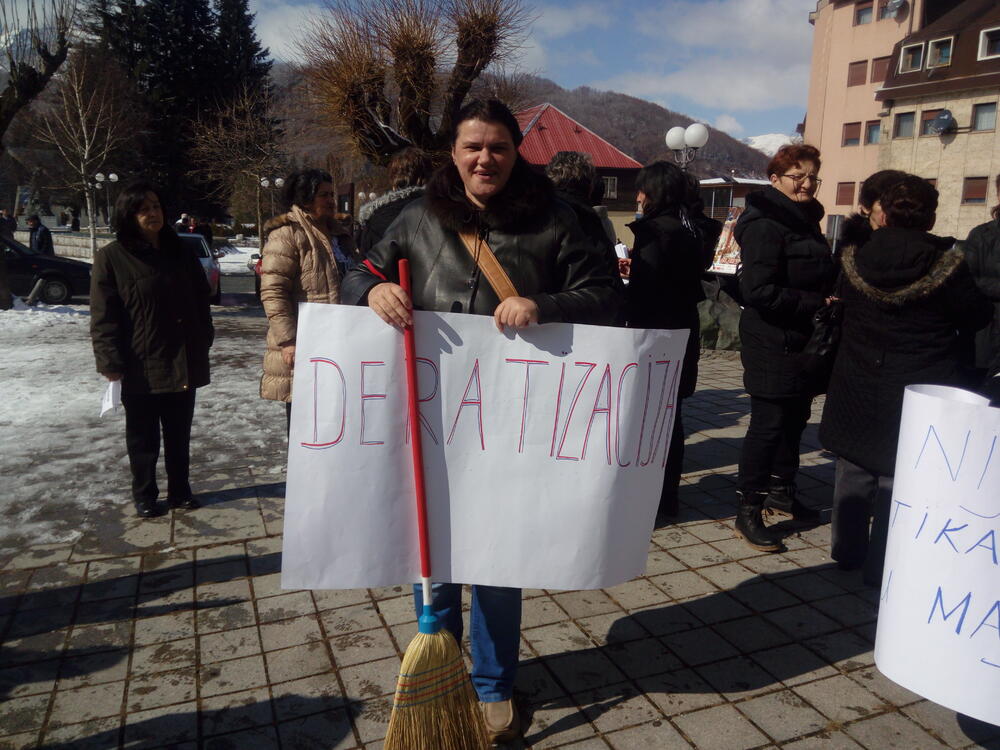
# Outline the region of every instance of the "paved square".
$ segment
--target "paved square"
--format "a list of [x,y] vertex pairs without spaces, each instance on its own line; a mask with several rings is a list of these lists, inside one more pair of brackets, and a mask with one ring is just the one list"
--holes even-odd
[[[75,544],[27,547],[0,552],[0,748],[367,748],[382,747],[400,656],[416,629],[409,586],[347,591],[283,591],[279,589],[283,456],[241,457],[226,468],[191,472],[204,508],[151,521],[132,519],[129,506],[109,505]],[[525,591],[518,701],[528,722],[524,747],[750,749],[1000,748],[1000,730],[931,704],[883,677],[872,664],[876,595],[861,585],[860,574],[838,572],[830,563],[828,526],[790,536],[786,553],[766,556],[733,537],[734,480],[750,400],[742,392],[740,362],[732,353],[705,352],[698,393],[685,405],[689,434],[680,517],[658,524],[650,544],[646,575],[605,591]],[[803,444],[802,495],[816,507],[828,509],[833,476],[832,459],[817,446],[815,426],[823,401],[818,400]],[[274,445],[283,445],[283,420],[275,418]]]

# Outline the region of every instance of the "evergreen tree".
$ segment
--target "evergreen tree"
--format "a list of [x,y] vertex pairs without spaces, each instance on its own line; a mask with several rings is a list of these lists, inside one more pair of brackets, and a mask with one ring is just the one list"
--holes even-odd
[[248,0],[216,0],[217,31],[215,44],[217,65],[216,89],[221,102],[228,101],[246,91],[255,91],[267,86],[270,69],[269,50],[261,45],[254,28],[254,15],[249,11]]

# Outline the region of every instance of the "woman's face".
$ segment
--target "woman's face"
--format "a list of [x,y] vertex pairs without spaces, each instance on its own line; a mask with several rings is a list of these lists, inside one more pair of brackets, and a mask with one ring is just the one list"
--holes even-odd
[[335,190],[333,184],[328,182],[322,182],[318,187],[315,195],[312,201],[302,208],[314,219],[330,219],[334,218],[337,208],[337,200]]
[[876,200],[873,203],[868,215],[869,224],[874,231],[885,226],[885,215],[881,205],[880,201]]
[[142,234],[148,237],[156,236],[163,227],[163,212],[159,199],[155,193],[147,191],[143,200],[135,216],[138,227]]
[[502,124],[477,120],[467,120],[459,124],[452,152],[452,158],[464,185],[466,195],[473,204],[482,208],[494,197],[502,191],[508,182],[517,158],[517,150],[510,131]]
[[814,162],[808,161],[802,161],[792,166],[783,175],[774,174],[770,175],[771,184],[788,198],[795,202],[807,202],[812,200],[821,182],[818,176],[818,169]]

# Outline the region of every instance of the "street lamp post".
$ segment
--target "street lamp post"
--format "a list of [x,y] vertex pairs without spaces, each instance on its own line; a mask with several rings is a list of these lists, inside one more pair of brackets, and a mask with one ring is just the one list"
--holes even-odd
[[280,177],[272,179],[270,178],[264,177],[260,179],[260,184],[262,188],[267,189],[270,196],[271,211],[272,217],[274,214],[274,195],[272,187],[279,189],[284,185],[284,179]]
[[107,175],[99,172],[94,175],[96,182],[95,187],[99,189],[104,186],[106,180],[108,185],[105,189],[108,226],[111,222],[110,193],[110,185],[116,183],[119,178],[117,174],[113,172]]
[[697,151],[705,145],[709,138],[709,130],[704,124],[695,122],[685,128],[680,126],[674,127],[667,131],[665,139],[667,147],[672,150],[675,159],[682,170],[686,170],[688,166],[694,159]]

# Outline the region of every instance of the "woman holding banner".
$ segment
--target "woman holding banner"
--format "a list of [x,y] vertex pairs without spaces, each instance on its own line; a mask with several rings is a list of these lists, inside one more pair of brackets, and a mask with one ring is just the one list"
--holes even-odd
[[882,225],[860,249],[848,244],[842,257],[844,319],[841,341],[830,382],[820,430],[821,444],[837,456],[832,527],[831,555],[844,570],[862,568],[865,584],[880,586],[888,529],[899,426],[905,387],[912,384],[962,385],[964,377],[960,369],[960,331],[971,333],[989,323],[993,307],[976,288],[966,263],[953,238],[931,235],[938,199],[937,190],[921,177],[906,174],[887,187],[879,198]]
[[828,300],[837,274],[835,262],[818,224],[825,211],[814,196],[819,186],[820,152],[812,146],[800,144],[781,147],[768,166],[771,185],[747,196],[747,207],[735,226],[734,235],[741,248],[740,289],[745,307],[740,322],[745,387],[750,396],[750,421],[741,451],[737,494],[739,501],[736,529],[751,547],[774,553],[783,548],[780,538],[763,524],[762,511],[765,507],[806,523],[817,523],[819,514],[796,499],[795,479],[799,468],[799,443],[811,412],[812,399],[826,387],[809,373],[802,353],[813,331],[813,316]]
[[[368,304],[386,323],[401,327],[411,324],[411,309],[491,315],[499,331],[549,322],[613,324],[623,316],[623,291],[614,256],[600,250],[581,232],[572,209],[556,200],[550,182],[532,170],[517,152],[522,136],[512,112],[499,101],[470,101],[456,115],[450,162],[433,174],[423,197],[407,206],[361,265],[347,275],[341,292],[344,303]],[[473,585],[471,620],[472,679],[493,741],[507,741],[519,735],[519,721],[511,698],[518,659],[521,603],[520,589]],[[433,605],[437,615],[460,644],[462,635],[461,583],[435,584]],[[412,276],[412,300],[397,283],[397,260],[409,258]],[[513,287],[505,292],[492,284],[494,262],[507,274]],[[417,613],[422,610],[420,587],[415,592]]]

